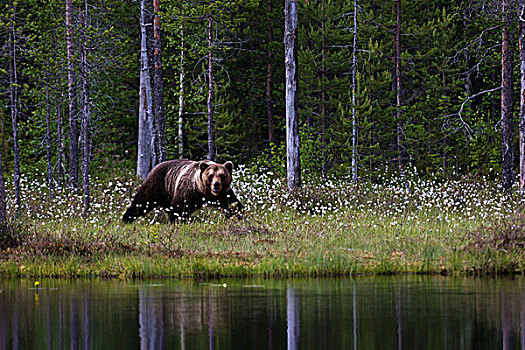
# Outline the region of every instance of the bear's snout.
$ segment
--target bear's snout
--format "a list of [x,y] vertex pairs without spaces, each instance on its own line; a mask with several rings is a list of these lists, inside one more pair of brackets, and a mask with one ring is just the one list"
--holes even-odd
[[212,191],[215,193],[219,193],[221,189],[221,183],[217,181],[214,181],[212,184]]

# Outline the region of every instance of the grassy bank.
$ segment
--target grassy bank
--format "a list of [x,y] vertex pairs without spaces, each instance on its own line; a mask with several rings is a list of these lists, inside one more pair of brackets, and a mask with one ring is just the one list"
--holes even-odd
[[128,278],[165,277],[257,276],[276,277],[299,275],[322,276],[364,273],[496,274],[503,273],[523,273],[525,269],[525,215],[518,195],[507,195],[497,186],[482,178],[457,181],[440,181],[422,180],[410,173],[406,181],[395,177],[381,179],[379,184],[368,183],[357,186],[346,180],[307,181],[302,190],[289,195],[283,181],[269,172],[260,173],[241,168],[236,171],[235,189],[247,210],[243,218],[225,219],[219,212],[209,209],[201,210],[192,222],[170,225],[161,210],[131,225],[122,224],[120,218],[137,186],[133,181],[102,181],[94,179],[91,215],[86,219],[82,218],[82,196],[56,190],[52,198],[43,182],[23,180],[22,206],[16,219],[12,219],[0,240],[0,277],[34,277],[51,276],[62,277],[95,276]]

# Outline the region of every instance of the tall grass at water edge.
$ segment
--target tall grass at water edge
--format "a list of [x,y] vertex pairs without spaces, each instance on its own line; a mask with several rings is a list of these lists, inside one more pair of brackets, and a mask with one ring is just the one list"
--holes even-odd
[[93,179],[90,216],[82,218],[83,207],[82,194],[70,193],[67,189],[57,190],[52,198],[43,178],[21,178],[22,207],[14,209],[13,194],[9,193],[10,220],[0,234],[0,276],[55,276],[59,277],[94,276],[129,278],[172,277],[262,276],[270,277],[301,276],[337,276],[363,273],[522,274],[525,270],[525,218],[522,201],[518,195],[505,193],[499,186],[484,178],[445,181],[425,180],[412,173],[404,179],[393,176],[383,177],[376,183],[355,184],[345,179],[307,179],[302,189],[289,194],[284,180],[267,171],[254,171],[242,166],[235,170],[234,189],[246,208],[243,218],[225,219],[218,211],[208,208],[197,213],[191,222],[170,224],[161,209],[128,226],[120,220],[138,185],[134,181],[119,179],[108,181]]

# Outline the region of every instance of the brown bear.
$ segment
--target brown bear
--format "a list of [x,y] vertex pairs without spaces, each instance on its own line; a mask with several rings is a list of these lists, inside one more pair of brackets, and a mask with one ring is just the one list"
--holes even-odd
[[208,204],[223,209],[227,216],[231,216],[234,212],[242,210],[243,206],[238,200],[230,186],[232,178],[233,163],[229,161],[223,164],[218,164],[209,160],[195,161],[181,159],[163,162],[152,169],[142,184],[138,189],[130,207],[126,211],[122,219],[125,223],[129,223],[141,216],[145,215],[157,206],[164,208],[172,222],[178,219],[187,220],[193,212]]

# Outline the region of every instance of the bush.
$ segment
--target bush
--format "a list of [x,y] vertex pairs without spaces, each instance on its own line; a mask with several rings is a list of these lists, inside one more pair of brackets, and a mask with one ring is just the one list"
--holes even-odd
[[0,251],[6,250],[10,248],[16,248],[22,244],[25,240],[28,235],[29,231],[25,222],[18,220],[8,219],[0,223]]
[[481,252],[485,253],[508,252],[520,253],[525,252],[525,214],[515,214],[514,216],[491,222],[490,224],[481,226],[476,230],[468,234],[469,243],[466,246],[466,250],[472,253]]

